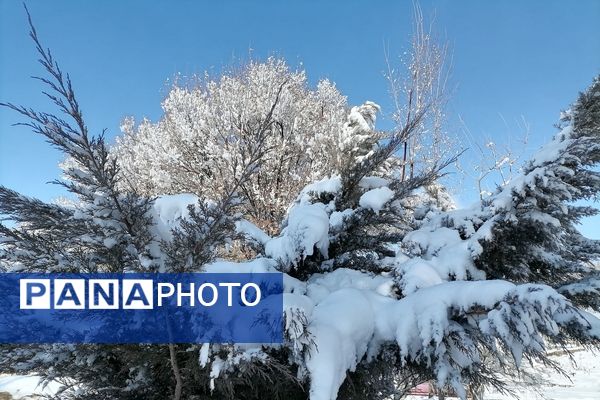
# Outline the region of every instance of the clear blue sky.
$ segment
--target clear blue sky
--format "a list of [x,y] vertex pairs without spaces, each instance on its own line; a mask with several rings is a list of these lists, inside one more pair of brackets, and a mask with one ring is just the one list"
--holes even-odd
[[[384,43],[389,43],[391,55],[398,54],[407,47],[411,29],[412,2],[369,1],[89,1],[27,1],[40,36],[72,78],[89,126],[94,133],[108,127],[110,138],[117,134],[120,121],[126,115],[156,119],[160,116],[160,103],[169,86],[168,81],[177,73],[189,75],[207,70],[217,71],[251,52],[256,59],[273,54],[283,56],[294,66],[302,61],[312,83],[326,76],[335,82],[353,105],[372,99],[389,111],[390,102],[383,73],[385,68]],[[476,138],[505,142],[508,135],[518,136],[522,132],[516,122],[524,117],[530,127],[530,141],[524,151],[528,155],[551,137],[560,110],[568,106],[600,70],[600,1],[453,1],[420,2],[426,15],[436,14],[437,30],[450,41],[453,53],[453,95],[449,106],[450,130],[460,131],[459,115]],[[21,118],[8,110],[0,109],[0,183],[28,195],[50,200],[61,194],[60,188],[44,183],[57,177],[61,155],[25,128],[9,126]],[[49,105],[40,92],[40,84],[28,77],[42,73],[28,35],[25,15],[20,1],[0,0],[0,99],[48,111]],[[589,236],[600,238],[600,217],[587,220],[582,229]]]

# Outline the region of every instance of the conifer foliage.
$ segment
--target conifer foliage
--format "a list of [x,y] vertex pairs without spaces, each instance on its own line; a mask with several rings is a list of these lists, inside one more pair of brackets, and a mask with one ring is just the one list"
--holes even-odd
[[[192,91],[175,87],[165,102],[165,115],[156,125],[149,122],[128,128],[117,149],[109,150],[103,137],[89,134],[69,78],[41,43],[30,20],[32,37],[48,77],[39,79],[49,88],[47,95],[64,117],[3,103],[28,119],[25,123],[68,157],[62,165],[66,179],[55,181],[75,195],[72,204],[45,203],[0,186],[0,212],[12,223],[0,225],[0,271],[69,272],[278,272],[284,273],[284,344],[256,344],[124,345],[1,345],[0,371],[13,374],[32,373],[64,385],[56,398],[83,399],[233,399],[274,398],[324,400],[402,398],[411,387],[426,380],[466,398],[466,388],[503,387],[503,374],[511,374],[525,360],[553,364],[546,354],[547,347],[575,342],[596,348],[600,343],[599,273],[593,262],[600,254],[600,244],[579,234],[576,223],[596,210],[575,202],[599,197],[600,178],[600,78],[564,113],[560,132],[527,163],[521,175],[473,208],[455,209],[439,180],[451,159],[434,163],[406,178],[398,150],[420,130],[430,108],[425,104],[389,133],[375,130],[378,106],[371,102],[349,109],[333,85],[322,81],[314,92],[307,88],[303,73],[293,73],[279,60],[251,63],[241,74],[222,77]],[[244,260],[225,261],[230,243],[241,240],[254,250]],[[169,151],[162,160],[147,159],[158,139]],[[289,176],[294,183],[282,189],[270,176]],[[176,140],[192,142],[198,151],[186,153]],[[266,187],[277,204],[257,196]],[[282,167],[286,174],[268,175]],[[316,176],[308,172],[320,162]]]

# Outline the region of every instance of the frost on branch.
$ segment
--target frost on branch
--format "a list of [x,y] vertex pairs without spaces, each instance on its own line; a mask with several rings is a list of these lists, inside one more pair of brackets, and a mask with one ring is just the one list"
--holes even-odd
[[137,124],[128,118],[122,126],[124,134],[112,152],[123,172],[123,185],[149,196],[179,193],[193,193],[213,200],[238,182],[241,169],[255,147],[263,147],[265,151],[248,181],[240,185],[239,194],[245,200],[241,207],[244,217],[269,233],[276,230],[288,206],[301,188],[313,180],[321,178],[340,165],[343,143],[354,138],[347,138],[342,127],[346,119],[346,99],[330,81],[322,80],[313,88],[309,88],[304,70],[292,70],[282,59],[270,58],[263,62],[253,61],[218,78],[208,76],[198,77],[196,85],[177,84],[170,91],[163,103],[164,116],[156,123],[144,120]]

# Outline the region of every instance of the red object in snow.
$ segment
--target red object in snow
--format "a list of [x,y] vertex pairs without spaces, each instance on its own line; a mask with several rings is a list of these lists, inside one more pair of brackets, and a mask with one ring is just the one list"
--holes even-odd
[[433,388],[431,384],[427,382],[423,383],[422,383],[411,389],[409,393],[413,395],[427,396],[434,393]]

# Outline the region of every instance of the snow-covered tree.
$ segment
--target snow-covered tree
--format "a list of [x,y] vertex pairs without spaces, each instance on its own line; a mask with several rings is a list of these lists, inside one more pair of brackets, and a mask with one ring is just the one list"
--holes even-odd
[[[243,189],[264,183],[256,181],[268,159],[286,149],[273,150],[269,137],[277,125],[278,105],[295,100],[285,94],[286,80],[269,87],[267,106],[255,111],[254,117],[238,127],[241,133],[229,145],[242,147],[235,157],[212,164],[213,147],[200,159],[194,158],[194,168],[216,165],[234,169],[227,184],[202,172],[191,194],[164,194],[155,198],[138,193],[126,179],[137,176],[134,163],[120,171],[120,150],[110,155],[102,138],[89,135],[68,77],[63,75],[48,51],[43,49],[32,26],[32,36],[51,79],[44,80],[53,91],[49,97],[73,122],[10,104],[4,104],[29,118],[29,126],[70,157],[63,165],[67,180],[61,181],[78,199],[71,205],[46,204],[0,186],[0,212],[15,223],[0,226],[0,266],[3,271],[111,271],[282,272],[284,279],[284,342],[280,344],[200,344],[159,346],[139,345],[117,346],[85,345],[1,346],[0,371],[7,373],[34,373],[65,384],[58,398],[113,399],[215,398],[360,399],[402,398],[413,385],[430,379],[440,389],[449,388],[465,399],[467,387],[503,387],[503,368],[509,374],[526,359],[552,364],[546,353],[547,345],[575,342],[597,347],[600,343],[600,321],[590,311],[599,311],[597,270],[590,264],[599,254],[598,242],[583,238],[574,228],[578,219],[594,211],[572,204],[577,200],[597,197],[600,190],[596,168],[600,160],[600,79],[595,81],[565,115],[561,132],[533,158],[522,174],[476,207],[456,210],[437,181],[449,159],[404,177],[397,151],[417,133],[430,107],[421,107],[392,132],[377,132],[374,123],[379,107],[371,102],[351,109],[334,136],[336,145],[319,151],[337,154],[322,175],[296,192],[277,232],[266,232],[251,221],[252,215],[239,216],[238,207],[251,201]],[[238,235],[252,246],[258,256],[239,262],[216,260],[217,251]],[[184,135],[189,124],[204,124],[202,119],[185,121],[177,135]],[[213,131],[231,139],[231,125]],[[204,187],[221,184],[206,197]]]
[[581,205],[581,201],[597,200],[600,183],[600,172],[593,168],[600,160],[600,133],[597,126],[600,115],[600,83],[597,79],[587,92],[583,93],[571,109],[563,113],[561,120],[561,131],[528,162],[521,177],[514,180],[485,202],[484,208],[490,208],[494,214],[493,234],[495,244],[486,246],[477,264],[490,278],[507,279],[517,282],[536,281],[553,287],[579,305],[598,307],[599,273],[592,263],[600,252],[600,241],[587,239],[577,231],[577,224],[585,217],[597,214],[597,209],[586,205]]
[[600,125],[600,81],[596,80],[573,106],[561,132],[534,156],[523,174],[474,209],[454,209],[428,201],[428,188],[440,174],[441,164],[408,180],[382,166],[403,140],[393,134],[364,157],[354,158],[354,165],[341,174],[306,186],[290,209],[282,233],[273,239],[250,228],[243,231],[263,246],[263,255],[278,262],[276,268],[297,279],[290,282],[290,293],[285,302],[286,312],[306,318],[306,332],[294,337],[311,350],[298,361],[301,375],[309,379],[311,399],[402,397],[413,384],[430,379],[440,388],[449,388],[464,398],[466,384],[476,391],[485,386],[503,387],[504,374],[513,375],[524,360],[553,364],[545,353],[547,345],[574,342],[598,347],[600,336],[600,322],[590,311],[599,311],[596,303],[590,301],[597,292],[597,271],[590,263],[599,256],[598,242],[583,238],[574,227],[580,217],[591,214],[591,208],[574,206],[571,202],[596,196],[600,190],[594,167],[599,161]]
[[[0,186],[0,214],[13,224],[0,224],[0,271],[5,272],[177,272],[185,271],[211,261],[215,256],[216,245],[222,246],[233,235],[234,221],[232,209],[239,201],[235,190],[225,191],[222,196],[211,201],[200,200],[193,195],[152,199],[121,188],[118,161],[110,156],[103,135],[93,136],[89,134],[68,75],[63,73],[49,51],[43,48],[30,19],[31,35],[40,56],[40,62],[48,74],[48,78],[38,78],[49,87],[47,95],[67,118],[7,103],[2,103],[29,119],[25,123],[68,157],[63,164],[64,179],[55,181],[74,195],[74,200],[62,205],[45,203]],[[38,373],[45,384],[54,379],[65,385],[56,398],[114,399],[166,398],[181,389],[182,381],[174,346],[140,346],[70,345],[55,344],[22,346],[2,345],[0,367],[3,373]],[[245,182],[253,168],[252,164],[240,167],[239,182]],[[265,150],[256,148],[252,159],[259,159]],[[183,215],[187,220],[181,224],[177,222]]]
[[[241,208],[245,216],[263,229],[275,232],[288,206],[301,188],[313,180],[320,178],[339,165],[342,141],[341,128],[346,116],[346,99],[329,80],[320,80],[314,89],[310,88],[304,70],[291,70],[284,60],[272,57],[263,62],[254,61],[212,80],[207,74],[190,85],[173,86],[163,103],[164,114],[156,124],[144,119],[137,127],[131,118],[125,120],[122,126],[124,134],[113,151],[124,176],[123,185],[147,196],[166,194],[194,193],[204,198],[217,198],[232,187],[239,186],[238,191],[244,202]],[[243,185],[238,182],[241,165],[248,162],[254,147],[269,149],[255,166],[256,170]],[[267,114],[270,122],[265,124]]]

